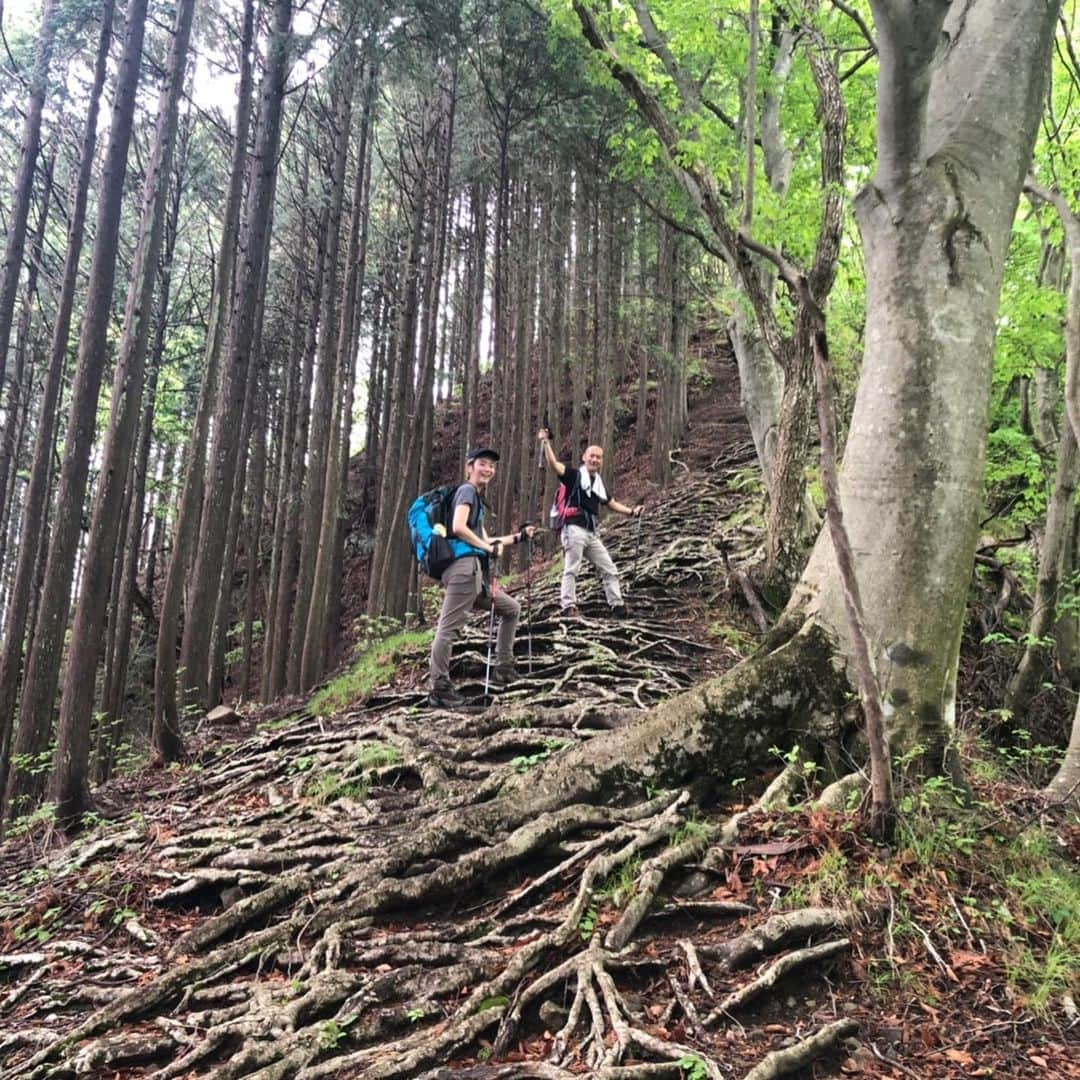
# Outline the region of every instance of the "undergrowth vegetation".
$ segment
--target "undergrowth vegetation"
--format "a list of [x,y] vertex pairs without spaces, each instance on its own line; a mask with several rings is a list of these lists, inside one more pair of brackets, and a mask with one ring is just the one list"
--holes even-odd
[[421,651],[429,644],[433,635],[431,630],[404,630],[395,631],[380,639],[365,635],[357,645],[353,662],[347,669],[314,694],[309,703],[309,710],[316,715],[328,715],[362,703],[374,688],[389,681],[405,655]]
[[771,890],[774,902],[788,911],[817,904],[845,909],[882,937],[884,948],[868,949],[858,968],[871,991],[883,999],[910,992],[931,1007],[953,988],[982,994],[989,985],[1000,986],[1007,1001],[1042,1017],[1053,1013],[1065,998],[1080,991],[1080,875],[1064,849],[1063,835],[1077,824],[1045,818],[1045,806],[1030,790],[1032,766],[1041,771],[1057,751],[1027,744],[1012,750],[969,739],[964,750],[973,787],[963,788],[944,776],[920,780],[904,777],[904,768],[918,753],[898,761],[900,815],[895,848],[881,850],[856,833],[848,816],[819,810],[772,815],[755,829],[806,846],[813,853],[794,868],[778,858],[756,860],[749,873],[750,893],[760,900]]

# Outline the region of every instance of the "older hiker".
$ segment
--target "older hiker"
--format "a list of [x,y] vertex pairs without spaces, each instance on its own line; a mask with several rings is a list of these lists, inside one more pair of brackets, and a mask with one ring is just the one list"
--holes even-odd
[[[455,559],[441,577],[445,596],[431,651],[429,706],[441,708],[460,708],[466,700],[451,684],[449,669],[453,642],[483,593],[489,555],[498,557],[500,548],[531,538],[536,528],[527,525],[518,533],[488,539],[483,524],[485,507],[483,496],[494,476],[499,454],[484,446],[469,450],[466,461],[466,481],[457,488],[451,504],[450,531]],[[503,687],[514,680],[513,643],[521,609],[519,602],[499,589],[490,598],[499,622],[492,682]]]
[[571,469],[557,459],[550,441],[550,432],[545,428],[538,432],[548,464],[560,479],[560,488],[557,494],[553,525],[559,532],[565,556],[561,590],[561,606],[563,614],[574,616],[580,614],[576,604],[577,577],[583,558],[593,564],[601,575],[606,598],[614,618],[625,618],[626,610],[620,587],[618,571],[605,546],[596,533],[600,507],[605,506],[618,513],[628,516],[639,516],[644,510],[640,504],[632,507],[618,501],[608,491],[600,474],[603,463],[603,450],[598,446],[589,446],[582,455],[580,467]]

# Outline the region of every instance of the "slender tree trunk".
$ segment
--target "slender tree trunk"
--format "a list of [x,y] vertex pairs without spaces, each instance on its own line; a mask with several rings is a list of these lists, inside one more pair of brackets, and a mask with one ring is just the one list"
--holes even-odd
[[8,776],[8,753],[28,625],[31,629],[35,622],[27,620],[39,551],[46,546],[43,526],[52,478],[51,461],[56,434],[58,404],[63,375],[85,224],[85,213],[96,144],[97,121],[112,32],[114,0],[105,0],[80,156],[80,162],[72,202],[64,267],[54,320],[48,364],[40,394],[37,431],[23,510],[16,570],[6,610],[4,645],[0,666],[0,793],[6,791]]
[[240,679],[240,697],[248,701],[251,691],[253,652],[253,627],[256,610],[256,601],[261,562],[261,544],[264,509],[267,451],[266,441],[262,426],[265,420],[268,393],[265,385],[269,378],[268,372],[267,377],[259,386],[256,399],[256,414],[253,421],[253,429],[256,433],[253,453],[251,490],[251,504],[245,541],[247,564],[242,639],[242,667]]
[[12,201],[9,210],[3,268],[0,278],[0,387],[4,385],[7,358],[22,267],[27,225],[33,194],[34,172],[40,148],[42,116],[58,20],[58,6],[55,0],[43,0],[41,22],[34,60],[29,77],[29,96],[24,116],[21,148]]
[[94,683],[100,648],[100,628],[104,619],[111,584],[109,570],[113,563],[121,517],[119,511],[124,494],[141,405],[146,355],[154,314],[153,295],[162,243],[180,99],[184,84],[194,0],[180,0],[166,70],[166,85],[162,91],[154,140],[145,180],[142,212],[114,381],[109,424],[91,526],[64,681],[56,751],[53,767],[52,793],[62,822],[75,822],[89,806],[88,766]]
[[348,513],[346,505],[351,448],[352,418],[355,397],[356,359],[360,335],[361,303],[366,277],[368,243],[369,207],[373,142],[372,134],[377,73],[372,66],[367,74],[357,160],[357,180],[353,195],[353,228],[355,241],[350,236],[349,273],[346,290],[349,319],[341,322],[342,334],[338,347],[339,378],[344,386],[344,398],[338,422],[337,440],[338,446],[333,548],[328,594],[324,666],[331,664],[336,650],[342,610],[341,584],[344,571],[344,545]]
[[486,279],[487,227],[487,188],[477,179],[470,187],[470,200],[473,228],[471,233],[469,315],[463,390],[463,408],[464,416],[463,439],[459,460],[463,461],[468,450],[476,441],[476,427],[482,329]]
[[264,640],[262,662],[261,696],[264,701],[269,701],[280,692],[284,676],[282,667],[280,679],[276,673],[280,663],[273,658],[285,656],[278,646],[280,636],[287,633],[287,620],[283,625],[278,619],[279,590],[283,578],[285,533],[291,514],[290,494],[301,405],[302,366],[306,355],[303,322],[305,283],[308,276],[307,255],[310,230],[307,221],[306,200],[310,169],[309,155],[305,155],[301,178],[302,209],[298,225],[297,258],[289,322],[290,330],[289,346],[285,360],[285,390],[281,408],[282,418],[269,583],[264,619]]
[[296,651],[289,648],[300,536],[300,520],[306,471],[305,454],[307,445],[310,416],[310,397],[302,388],[310,386],[314,367],[317,320],[324,274],[328,215],[324,208],[316,232],[317,248],[312,282],[313,288],[311,312],[303,345],[298,411],[292,440],[287,495],[284,506],[285,520],[283,527],[275,607],[273,611],[274,634],[270,658],[269,701],[286,689],[293,693],[296,685],[289,682],[288,657]]
[[[107,353],[107,335],[115,277],[120,213],[142,50],[147,0],[130,0],[125,45],[113,101],[109,147],[106,156],[88,293],[79,343],[57,507],[34,640],[27,667],[14,750],[22,761],[33,763],[47,746],[52,729],[53,710],[75,557],[79,541],[99,390]],[[42,775],[21,769],[10,771],[5,796],[5,819],[15,817],[40,797]]]
[[221,578],[227,527],[240,444],[238,438],[246,392],[263,270],[271,223],[285,83],[291,63],[290,36],[292,0],[274,0],[273,24],[261,90],[260,114],[256,135],[253,169],[248,191],[246,222],[246,250],[238,271],[236,292],[230,321],[228,349],[214,415],[211,483],[205,496],[181,656],[185,663],[185,690],[191,694],[192,704],[204,705],[206,700],[210,642],[208,634]]
[[321,331],[308,456],[309,469],[304,501],[300,569],[297,586],[291,642],[290,670],[299,670],[298,689],[307,690],[322,672],[326,597],[331,552],[324,543],[325,505],[329,498],[328,479],[337,475],[336,459],[332,464],[335,403],[338,399],[339,368],[337,346],[340,339],[338,317],[338,271],[342,213],[352,120],[352,104],[356,59],[354,49],[350,48],[343,60],[344,66],[335,82],[336,113],[334,123],[336,142],[330,194],[330,211],[327,253],[327,284],[323,291],[319,320]]
[[[48,216],[55,155],[46,162],[41,209],[31,244],[31,255],[27,272],[24,296],[16,339],[16,363],[9,382],[5,423],[0,438],[0,497],[8,491],[10,470],[16,455],[19,437],[25,428],[30,401],[24,391],[28,373],[27,359],[30,349],[32,315],[37,307],[36,292]],[[7,515],[12,514],[14,499],[9,494],[0,510],[0,567],[6,564],[8,524]]]
[[216,293],[212,301],[211,325],[208,329],[204,373],[188,448],[188,458],[174,530],[173,545],[163,591],[155,659],[154,710],[151,739],[155,755],[163,761],[174,761],[184,756],[177,707],[177,670],[176,649],[184,591],[187,583],[204,492],[204,481],[211,414],[218,391],[220,362],[227,320],[232,301],[236,250],[251,111],[252,77],[250,54],[253,37],[254,0],[245,0],[240,49],[240,76],[236,116],[236,131],[216,277]]
[[408,420],[415,402],[413,365],[415,357],[425,218],[431,181],[431,143],[437,130],[429,107],[423,121],[423,162],[413,197],[411,230],[404,274],[404,293],[397,313],[398,323],[395,346],[394,379],[388,386],[391,404],[379,491],[378,518],[370,579],[368,614],[401,616],[405,610],[402,582],[395,580],[394,574],[402,565],[394,556],[393,536],[400,532],[394,519],[397,495],[415,474],[415,464],[409,470],[406,460]]

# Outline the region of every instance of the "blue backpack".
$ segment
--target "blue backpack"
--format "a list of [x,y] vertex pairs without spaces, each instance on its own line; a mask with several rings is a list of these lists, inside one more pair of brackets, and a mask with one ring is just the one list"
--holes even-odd
[[448,536],[452,503],[458,485],[444,485],[419,495],[410,506],[407,517],[412,548],[421,569],[429,577],[438,581],[457,556]]

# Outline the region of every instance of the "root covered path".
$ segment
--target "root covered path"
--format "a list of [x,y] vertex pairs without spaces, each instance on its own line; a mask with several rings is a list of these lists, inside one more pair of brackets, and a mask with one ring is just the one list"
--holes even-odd
[[[704,866],[711,838],[686,792],[637,790],[613,807],[574,803],[523,816],[482,817],[509,781],[526,792],[531,771],[569,746],[633,722],[634,715],[737,659],[729,645],[706,634],[709,605],[731,594],[730,569],[753,555],[760,537],[739,521],[734,468],[716,466],[677,483],[664,516],[649,522],[641,540],[630,522],[609,529],[607,539],[624,572],[632,617],[617,622],[603,616],[598,583],[583,581],[581,618],[559,617],[555,574],[532,582],[532,666],[526,634],[519,641],[520,680],[483,709],[484,628],[479,618],[457,653],[458,677],[478,707],[462,714],[431,711],[416,687],[386,688],[356,709],[329,718],[300,713],[211,756],[120,824],[104,825],[83,841],[48,853],[10,846],[4,873],[26,908],[6,911],[0,1057],[9,1076],[298,1077],[729,1075],[733,1058],[730,1041],[778,979],[801,967],[826,972],[847,952],[846,915],[825,909],[772,917],[752,906],[709,896],[720,876]],[[825,1024],[806,1017],[807,1034],[786,1047],[748,1041],[745,1058],[760,1078],[789,1071],[772,1050],[817,1057],[852,1031],[849,1021]],[[783,968],[746,971],[781,953]]]

